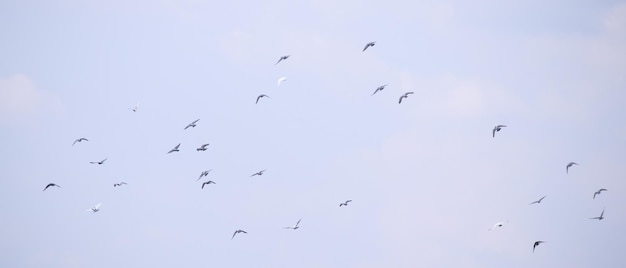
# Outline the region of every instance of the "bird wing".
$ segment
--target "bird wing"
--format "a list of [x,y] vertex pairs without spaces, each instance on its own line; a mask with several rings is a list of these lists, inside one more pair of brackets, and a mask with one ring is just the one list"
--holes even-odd
[[298,226],[301,221],[301,219],[299,219],[296,224],[295,226]]
[[106,158],[101,161],[100,162],[100,163],[104,163],[108,158]]
[[401,104],[402,99],[406,97],[403,95],[399,98],[399,104]]
[[259,99],[263,96],[261,95],[259,95],[256,100],[256,104],[258,104]]
[[73,145],[79,141],[78,139],[74,141],[72,145],[73,146],[75,146]]

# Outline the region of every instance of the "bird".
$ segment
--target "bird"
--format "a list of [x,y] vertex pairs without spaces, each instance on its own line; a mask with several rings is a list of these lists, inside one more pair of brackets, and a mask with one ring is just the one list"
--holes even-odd
[[568,174],[568,172],[569,168],[573,166],[574,165],[579,165],[578,163],[574,162],[569,162],[566,166],[566,174]]
[[603,191],[607,191],[607,189],[602,188],[600,189],[594,193],[593,198],[594,200],[597,194],[598,195]]
[[295,230],[299,228],[299,224],[301,220],[302,219],[299,219],[296,224],[295,226],[291,227],[283,227],[283,229],[291,229]]
[[208,144],[205,144],[201,145],[198,149],[197,147],[197,151],[206,151],[207,149],[206,147],[210,145]]
[[237,235],[235,234],[242,233],[247,234],[247,232],[243,230],[239,229],[240,230],[236,230],[233,235],[231,239],[231,240]]
[[349,205],[347,204],[353,201],[351,200],[347,200],[344,202],[339,204],[339,207],[345,206]]
[[109,158],[106,158],[100,161],[93,161],[89,163],[91,164],[96,164],[101,165]]
[[600,216],[596,217],[588,218],[591,219],[596,219],[601,220],[605,218],[603,216],[604,212],[604,208],[603,211],[602,211]]
[[489,231],[493,229],[502,227],[505,223],[508,223],[508,221],[504,221],[506,222],[498,222],[488,229]]
[[495,133],[501,131],[501,129],[504,127],[508,127],[505,125],[498,125],[494,127],[492,131],[492,137],[496,138],[495,137]]
[[54,183],[50,183],[48,184],[47,184],[45,188],[42,190],[44,191],[50,187],[51,187],[55,186],[61,188],[60,186]]
[[255,173],[250,176],[251,177],[258,175],[261,176],[259,175],[263,175],[266,170],[262,170],[260,171]]
[[534,252],[536,247],[540,245],[541,243],[545,243],[545,241],[535,241],[533,245],[533,254]]
[[128,183],[122,182],[118,183],[114,183],[114,187],[123,186],[121,185],[125,185]]
[[387,85],[387,84],[383,85],[382,85],[376,88],[376,89],[372,95],[372,96],[378,92],[383,90]]
[[401,103],[403,99],[408,97],[408,95],[413,94],[415,93],[413,92],[407,92],[402,95],[401,96],[399,99],[399,104]]
[[286,81],[288,79],[285,77],[280,77],[277,82],[277,85],[280,86],[282,82]]
[[205,185],[212,184],[217,184],[213,181],[210,180],[202,183],[202,187],[201,188],[203,189]]
[[362,51],[363,52],[369,48],[370,47],[371,47],[375,46],[376,42],[370,42],[366,44]]
[[187,125],[184,129],[185,130],[190,127],[194,127],[194,128],[196,127],[196,123],[201,119],[198,119],[194,121]]
[[204,176],[208,176],[208,175],[212,170],[213,169],[208,169],[210,170],[202,171],[199,177],[196,181],[197,181]]
[[174,147],[174,148],[169,151],[168,150],[168,154],[174,152],[179,152],[179,147],[181,144],[180,142],[179,144]]
[[289,55],[283,55],[285,56],[281,56],[278,61],[277,61],[275,65],[276,65],[281,62],[281,61],[286,60],[291,56]]
[[268,95],[262,94],[258,96],[256,100],[256,103],[254,104],[258,104],[258,102],[261,98],[265,97],[270,98]]
[[544,196],[542,197],[538,200],[532,202],[528,205],[537,204],[541,203],[541,201],[547,196]]
[[131,111],[136,112],[138,111],[139,107],[139,103],[137,103],[134,108],[129,108]]
[[92,211],[94,213],[99,211],[100,210],[99,208],[101,204],[100,202],[99,204],[98,204],[92,208],[86,210],[88,211]]
[[73,147],[77,142],[79,143],[83,141],[88,141],[88,139],[83,137],[80,138],[75,140],[72,145]]

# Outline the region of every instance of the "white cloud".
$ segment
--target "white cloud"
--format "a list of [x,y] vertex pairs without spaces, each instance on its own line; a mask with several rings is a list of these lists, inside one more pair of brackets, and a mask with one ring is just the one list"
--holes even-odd
[[0,78],[0,121],[17,121],[29,119],[41,113],[58,107],[58,103],[55,98],[43,91],[39,90],[27,76],[20,74],[5,78]]

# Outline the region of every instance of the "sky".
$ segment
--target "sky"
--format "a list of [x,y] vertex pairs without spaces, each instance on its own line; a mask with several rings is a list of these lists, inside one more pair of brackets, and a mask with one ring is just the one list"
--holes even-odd
[[[10,1],[0,1],[0,149],[0,267],[405,267],[625,267],[626,180],[626,1],[338,1],[326,0],[210,1],[192,0],[170,1]],[[406,92],[415,92],[399,104],[397,99]],[[299,230],[284,229],[301,219]],[[200,172],[211,169],[210,175],[197,181]],[[494,125],[507,125],[493,137]],[[238,228],[249,232],[230,239]],[[600,188],[608,189],[594,199],[592,194]],[[180,152],[166,153],[180,142]],[[374,41],[376,45],[362,52],[366,43]],[[100,202],[100,212],[87,211]],[[605,210],[604,220],[591,220]],[[533,242],[546,241],[533,252]],[[60,186],[41,191],[50,182]],[[197,127],[183,129],[198,118]],[[566,174],[566,163],[577,162]],[[195,149],[209,142],[206,152]],[[261,93],[271,97],[254,102]],[[72,145],[81,136],[90,140]],[[546,195],[541,204],[528,204]],[[372,95],[377,87],[386,84],[385,89]],[[217,182],[201,189],[206,180]],[[281,55],[291,56],[276,65]],[[103,165],[89,164],[107,158]],[[499,221],[504,226],[488,230]],[[263,176],[250,176],[265,169]],[[288,79],[277,86],[280,76]],[[127,185],[112,187],[123,180]]]

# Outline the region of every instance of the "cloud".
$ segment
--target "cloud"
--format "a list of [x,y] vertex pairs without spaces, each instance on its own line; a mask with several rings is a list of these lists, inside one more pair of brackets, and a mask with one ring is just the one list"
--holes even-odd
[[0,122],[5,122],[18,121],[30,119],[44,112],[58,108],[58,101],[52,96],[43,91],[39,90],[27,76],[19,74],[6,78],[0,78]]

